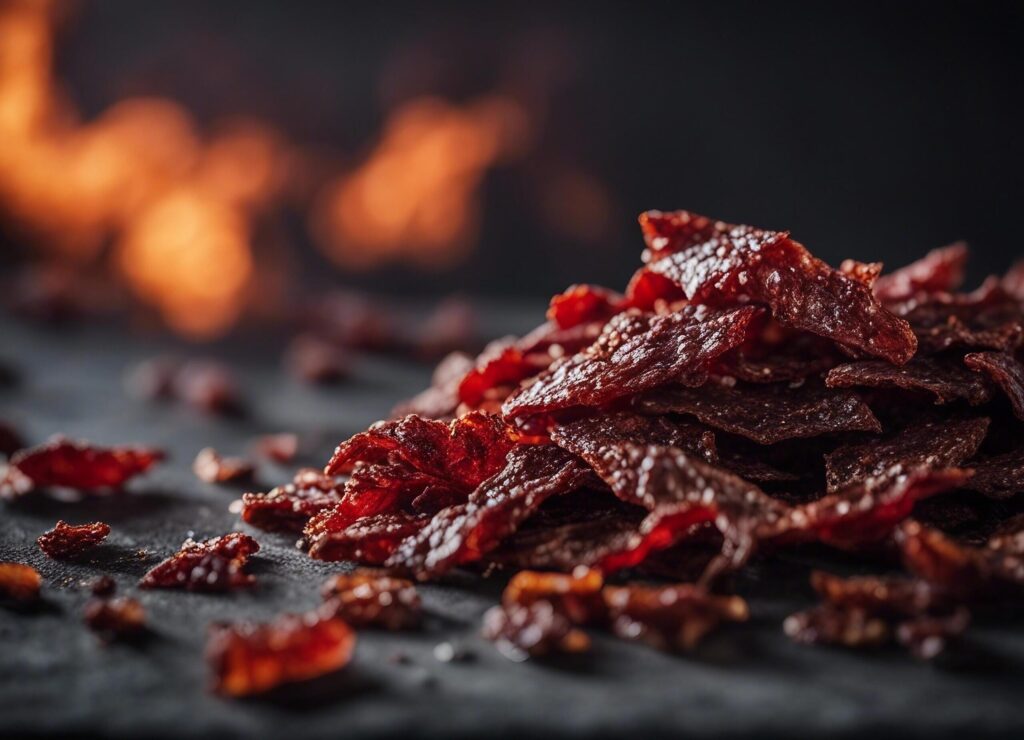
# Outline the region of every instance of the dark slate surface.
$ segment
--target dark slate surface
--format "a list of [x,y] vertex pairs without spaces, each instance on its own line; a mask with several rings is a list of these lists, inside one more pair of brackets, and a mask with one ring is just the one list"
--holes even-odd
[[[312,562],[293,546],[295,537],[254,532],[263,547],[253,566],[260,582],[254,591],[223,595],[135,591],[134,584],[145,570],[191,535],[210,536],[241,528],[228,506],[240,491],[201,484],[189,471],[197,449],[211,444],[225,453],[241,453],[256,433],[296,429],[316,447],[309,462],[321,463],[338,440],[386,414],[394,402],[424,384],[430,370],[382,358],[361,358],[353,381],[332,391],[306,389],[285,378],[278,369],[279,344],[270,340],[231,351],[252,407],[244,420],[211,419],[172,405],[146,405],[125,397],[120,383],[124,368],[162,348],[152,342],[120,340],[100,329],[58,334],[2,323],[1,357],[23,370],[22,386],[0,391],[0,417],[16,424],[35,442],[57,431],[103,443],[135,442],[167,447],[172,459],[153,474],[132,484],[130,495],[71,504],[44,497],[0,507],[0,559],[30,562],[46,577],[45,608],[29,615],[0,609],[0,731],[7,734],[73,732],[122,736],[466,736],[528,734],[604,735],[627,731],[689,736],[862,736],[896,729],[907,736],[1017,734],[1024,730],[1021,693],[1024,670],[1024,636],[1017,625],[986,620],[972,629],[972,659],[955,667],[924,666],[894,651],[867,655],[792,645],[779,631],[784,616],[807,602],[807,552],[754,566],[736,584],[753,609],[753,623],[720,631],[690,656],[671,656],[597,635],[593,655],[572,663],[509,663],[477,636],[480,615],[500,594],[501,582],[467,575],[421,589],[432,618],[421,634],[360,634],[355,659],[345,672],[260,701],[224,701],[209,694],[202,655],[205,627],[211,620],[258,619],[315,606],[320,581],[341,566]],[[101,646],[79,621],[87,595],[79,582],[99,572],[113,574],[122,593],[138,594],[148,611],[155,636],[142,646]],[[60,517],[77,523],[102,518],[114,527],[107,544],[85,563],[65,564],[47,560],[33,542]],[[454,640],[473,657],[466,662],[440,663],[432,656],[435,644]],[[259,474],[267,486],[289,477],[285,468],[263,466]]]

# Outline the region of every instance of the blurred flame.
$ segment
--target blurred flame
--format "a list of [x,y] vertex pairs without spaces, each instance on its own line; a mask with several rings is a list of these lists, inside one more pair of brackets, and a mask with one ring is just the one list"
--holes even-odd
[[511,98],[491,96],[462,108],[431,97],[414,99],[396,110],[385,126],[379,142],[360,168],[326,185],[313,211],[313,230],[327,255],[345,267],[363,268],[405,257],[428,266],[446,265],[461,257],[475,234],[479,218],[478,188],[486,169],[522,148],[527,131],[525,111]]

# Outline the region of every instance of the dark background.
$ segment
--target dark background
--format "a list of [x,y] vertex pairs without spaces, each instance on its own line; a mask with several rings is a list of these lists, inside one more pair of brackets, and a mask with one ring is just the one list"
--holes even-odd
[[[489,172],[483,187],[483,221],[477,250],[461,267],[429,277],[401,267],[368,275],[341,275],[339,281],[385,290],[543,295],[584,279],[622,287],[639,257],[635,215],[648,208],[688,208],[722,218],[788,230],[833,265],[848,255],[896,266],[935,246],[964,238],[974,246],[973,279],[1003,268],[1020,253],[1018,223],[1023,168],[1024,8],[1020,3],[542,3],[429,4],[223,1],[219,3],[107,1],[81,3],[58,46],[58,70],[82,110],[92,115],[125,95],[157,94],[179,99],[202,121],[227,113],[251,113],[269,119],[296,141],[357,155],[368,146],[389,110],[403,100],[428,91],[458,101],[503,86],[527,86],[543,105],[543,123],[536,146],[523,161]],[[609,217],[598,238],[581,241],[556,233],[538,217],[534,196],[554,166],[580,167],[603,183],[610,197]],[[322,274],[323,260],[310,249],[306,259],[311,276]]]

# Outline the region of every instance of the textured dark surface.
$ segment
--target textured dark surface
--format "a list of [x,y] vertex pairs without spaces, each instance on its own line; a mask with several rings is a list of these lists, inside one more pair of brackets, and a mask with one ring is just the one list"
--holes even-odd
[[[481,614],[497,599],[502,583],[465,574],[420,590],[431,616],[423,632],[403,634],[361,633],[354,661],[342,674],[262,700],[228,701],[209,695],[202,653],[206,625],[212,620],[270,617],[280,611],[313,607],[321,581],[342,566],[311,561],[294,547],[295,537],[247,530],[227,508],[242,490],[202,484],[189,470],[198,449],[209,444],[228,454],[241,453],[257,433],[296,429],[314,443],[308,463],[322,464],[337,441],[387,414],[392,404],[426,383],[430,369],[381,358],[361,358],[352,381],[333,390],[311,390],[285,378],[278,368],[279,343],[229,348],[251,408],[244,419],[210,419],[182,407],[135,402],[120,387],[123,370],[162,347],[143,341],[126,342],[98,329],[57,334],[0,323],[0,358],[23,371],[21,386],[0,390],[0,417],[17,425],[34,443],[57,431],[103,443],[131,442],[166,446],[172,458],[119,497],[71,504],[44,497],[0,506],[0,560],[27,561],[45,577],[45,607],[30,615],[0,609],[0,733],[82,732],[109,735],[318,736],[540,734],[598,735],[629,731],[688,736],[862,736],[895,729],[908,736],[1016,734],[1024,732],[1020,697],[1024,682],[1024,636],[1010,620],[984,619],[969,631],[973,658],[956,668],[922,665],[896,651],[861,654],[792,645],[781,633],[782,618],[811,601],[806,572],[813,553],[797,553],[752,566],[736,584],[754,613],[751,624],[723,629],[689,656],[671,656],[597,635],[593,655],[568,663],[509,663],[478,635]],[[257,589],[223,595],[136,591],[138,576],[192,534],[205,537],[237,529],[254,534],[263,547],[253,562]],[[100,572],[113,575],[122,594],[138,595],[148,611],[154,636],[141,646],[102,646],[80,621],[87,592],[79,582]],[[33,541],[60,517],[74,523],[102,519],[114,528],[106,543],[82,563],[64,564],[45,559]],[[441,664],[433,656],[433,646],[452,640],[468,650],[471,660]],[[258,474],[265,487],[287,479],[292,469],[263,464]]]

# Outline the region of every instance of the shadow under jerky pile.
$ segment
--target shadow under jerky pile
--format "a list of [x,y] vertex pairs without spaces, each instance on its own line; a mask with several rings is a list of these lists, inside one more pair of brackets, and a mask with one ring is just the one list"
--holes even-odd
[[[719,622],[746,619],[746,604],[723,593],[722,575],[788,546],[807,542],[865,555],[865,564],[904,563],[907,573],[846,581],[820,572],[813,579],[823,605],[789,619],[785,629],[795,640],[861,646],[895,641],[928,658],[967,626],[967,601],[1011,598],[1024,582],[1024,520],[1011,518],[1014,495],[1024,488],[1024,369],[1019,358],[1024,331],[1021,280],[990,278],[974,292],[959,292],[968,252],[962,244],[935,250],[913,264],[883,276],[881,265],[848,260],[834,270],[785,233],[729,224],[686,212],[642,214],[643,263],[623,292],[579,284],[552,299],[547,322],[525,336],[495,341],[475,361],[459,353],[442,361],[431,388],[400,407],[401,415],[342,442],[322,474],[301,472],[293,484],[243,498],[244,521],[265,529],[302,530],[311,557],[381,566],[400,576],[430,581],[457,567],[521,569],[484,632],[517,655],[583,650],[590,644],[580,627],[604,626],[616,634],[671,648],[687,648]],[[656,575],[689,584],[657,587],[635,582]],[[612,574],[622,585],[603,585]]]

